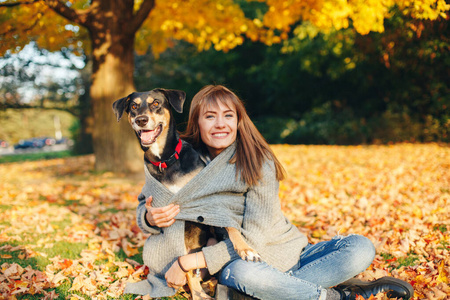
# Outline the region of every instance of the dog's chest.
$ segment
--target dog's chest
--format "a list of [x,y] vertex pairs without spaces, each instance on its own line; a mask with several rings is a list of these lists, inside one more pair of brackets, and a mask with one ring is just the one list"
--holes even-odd
[[176,194],[182,187],[183,186],[173,185],[169,185],[165,184],[166,188],[174,194]]
[[162,178],[161,183],[170,191],[175,194],[182,188],[193,178],[200,172],[201,168],[199,168],[187,174],[176,174],[178,173],[173,174],[170,179],[168,178]]
[[161,155],[163,147],[158,144],[160,143],[155,142],[149,147],[149,151],[156,157],[159,159],[161,158]]

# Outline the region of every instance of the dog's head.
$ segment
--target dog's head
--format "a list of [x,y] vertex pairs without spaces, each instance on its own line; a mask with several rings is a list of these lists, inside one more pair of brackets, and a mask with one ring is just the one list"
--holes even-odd
[[161,134],[166,135],[172,118],[171,107],[180,114],[182,111],[186,95],[184,91],[162,89],[158,88],[147,92],[135,92],[125,97],[118,100],[113,103],[113,110],[119,122],[125,111],[128,115],[128,120],[140,140],[142,147],[150,147],[158,138]]

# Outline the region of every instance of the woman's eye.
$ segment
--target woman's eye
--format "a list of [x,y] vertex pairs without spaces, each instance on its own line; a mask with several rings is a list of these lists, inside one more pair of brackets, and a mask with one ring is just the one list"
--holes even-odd
[[232,118],[235,116],[232,114],[227,114],[226,117],[228,118]]
[[133,103],[131,107],[133,110],[137,109],[138,107],[139,106],[135,103]]
[[215,117],[212,115],[208,115],[204,118],[209,119],[211,119]]

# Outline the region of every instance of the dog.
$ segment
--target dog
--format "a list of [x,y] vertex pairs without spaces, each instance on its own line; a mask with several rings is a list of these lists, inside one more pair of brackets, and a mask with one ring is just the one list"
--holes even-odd
[[[186,95],[183,91],[158,88],[145,92],[135,92],[114,102],[113,110],[119,122],[125,111],[128,115],[128,121],[133,129],[144,153],[144,161],[151,175],[174,193],[178,191],[206,166],[201,159],[199,154],[188,142],[181,140],[176,129],[176,124],[172,112],[173,108],[177,113],[182,113]],[[186,221],[185,228],[185,237],[186,253],[199,252],[206,244],[210,237],[211,227],[203,224]],[[228,227],[226,229],[236,251],[243,260],[261,261],[261,257],[247,244],[238,230],[234,228]],[[201,289],[200,281],[197,276],[193,276],[192,272],[187,272],[187,279],[193,300],[211,298]]]

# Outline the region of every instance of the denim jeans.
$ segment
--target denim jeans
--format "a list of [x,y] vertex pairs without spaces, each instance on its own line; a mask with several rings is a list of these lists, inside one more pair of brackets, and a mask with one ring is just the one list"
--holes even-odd
[[264,300],[271,300],[294,299],[298,300],[309,299],[326,299],[326,288],[337,285],[357,275],[371,265],[375,255],[375,248],[371,241],[363,236],[355,235],[337,236],[331,240],[307,245],[301,253],[299,263],[290,270],[284,273],[263,262],[248,262],[240,259],[233,261],[224,267],[219,276],[219,282],[256,298]]

